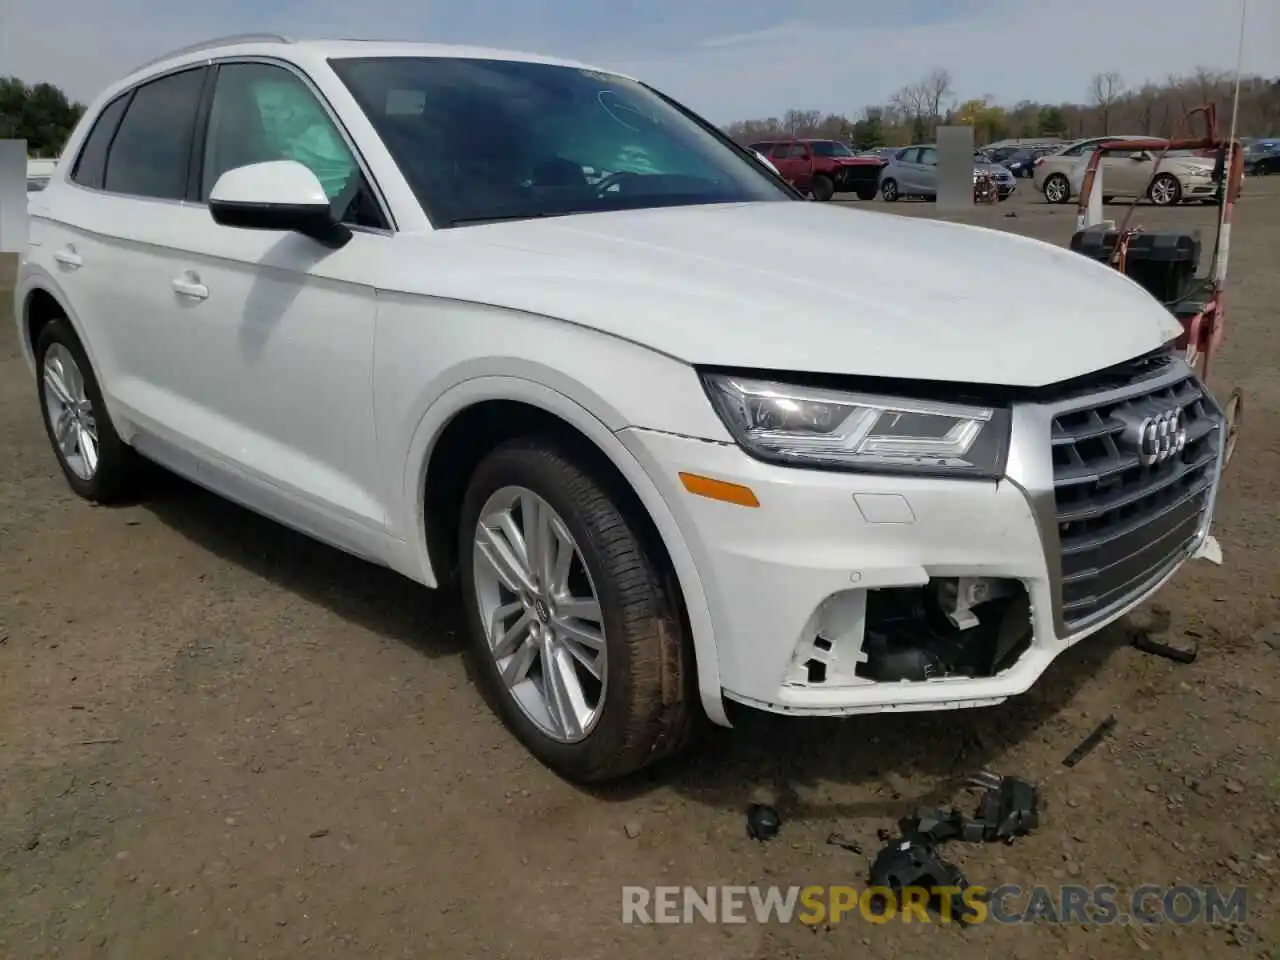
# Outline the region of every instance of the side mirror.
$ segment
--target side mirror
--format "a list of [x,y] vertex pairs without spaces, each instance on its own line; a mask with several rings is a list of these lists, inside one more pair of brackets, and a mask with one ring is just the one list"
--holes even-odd
[[208,205],[215,222],[223,226],[261,230],[295,232],[305,235],[332,249],[342,248],[351,239],[351,231],[335,219],[329,199],[315,174],[303,164],[290,160],[256,163],[228,170],[219,177],[211,192]]

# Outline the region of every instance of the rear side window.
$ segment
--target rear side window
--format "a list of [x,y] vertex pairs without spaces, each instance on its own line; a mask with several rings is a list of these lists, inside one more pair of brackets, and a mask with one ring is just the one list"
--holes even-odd
[[108,150],[129,100],[127,92],[111,101],[99,114],[80,152],[71,176],[73,182],[95,189],[102,189]]
[[186,193],[193,130],[207,68],[201,67],[173,74],[137,87],[109,150],[104,179],[104,189],[110,192],[161,199],[183,199]]

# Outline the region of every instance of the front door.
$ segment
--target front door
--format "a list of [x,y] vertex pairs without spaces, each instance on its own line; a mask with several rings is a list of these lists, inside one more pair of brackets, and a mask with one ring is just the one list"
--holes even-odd
[[[392,241],[388,223],[348,142],[307,80],[283,66],[255,62],[229,62],[216,66],[206,132],[192,184],[196,202],[180,209],[185,228],[174,235],[168,282],[169,322],[185,344],[171,374],[189,406],[187,432],[201,443],[202,474],[210,485],[354,552],[373,555],[385,527],[385,492],[378,482],[372,375],[377,298],[371,282]],[[356,227],[352,240],[338,251],[294,233],[227,228],[214,223],[205,203],[220,174],[244,164],[285,159],[300,161],[315,173],[345,222]]]

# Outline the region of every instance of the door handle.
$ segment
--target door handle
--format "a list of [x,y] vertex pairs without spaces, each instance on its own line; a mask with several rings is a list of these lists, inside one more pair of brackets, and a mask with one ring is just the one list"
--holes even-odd
[[199,281],[199,277],[190,271],[181,277],[172,280],[172,288],[180,296],[200,300],[208,299],[209,293],[208,287]]
[[69,246],[64,249],[57,251],[53,254],[55,261],[62,265],[72,269],[80,268],[83,264],[83,259],[75,251],[74,247]]

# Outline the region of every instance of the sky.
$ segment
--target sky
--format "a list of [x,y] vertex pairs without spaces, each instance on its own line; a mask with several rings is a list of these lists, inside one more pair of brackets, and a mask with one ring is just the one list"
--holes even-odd
[[[1130,86],[1201,66],[1234,70],[1240,36],[1240,0],[849,0],[405,0],[56,0],[0,0],[0,75],[16,74],[28,82],[49,81],[83,102],[139,64],[191,42],[234,33],[272,31],[292,37],[339,37],[442,41],[501,47],[571,58],[638,76],[718,123],[780,114],[791,107],[856,115],[864,105],[884,102],[897,89],[939,66],[950,71],[960,98],[991,96],[998,100],[1086,101],[1090,76],[1115,69]],[[1280,76],[1280,0],[1247,0],[1244,72]]]

